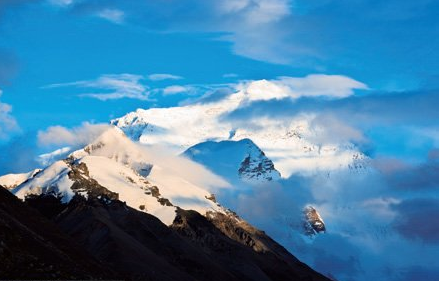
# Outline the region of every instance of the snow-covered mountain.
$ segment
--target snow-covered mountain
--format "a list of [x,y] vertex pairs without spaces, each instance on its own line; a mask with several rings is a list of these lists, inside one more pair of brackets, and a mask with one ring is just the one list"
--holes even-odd
[[[245,190],[245,185],[249,184],[250,187],[260,184],[264,184],[281,179],[281,174],[276,170],[272,161],[266,157],[263,151],[259,148],[249,139],[244,139],[239,141],[222,141],[218,142],[210,141],[198,144],[191,147],[183,153],[183,155],[215,172],[227,180],[236,188]],[[310,237],[326,231],[326,227],[324,222],[318,211],[312,206],[305,206],[303,210],[303,216],[300,225],[285,223],[285,227],[293,230],[297,230]],[[287,221],[296,221],[295,216],[299,216],[299,214],[283,214],[282,218]]]
[[29,179],[34,177],[35,175],[41,171],[40,169],[36,169],[26,173],[13,174],[9,174],[1,176],[0,177],[0,185],[6,188],[11,190],[12,189]]
[[266,157],[263,151],[259,148],[249,139],[244,139],[239,141],[222,141],[218,142],[210,141],[198,144],[188,149],[182,154],[190,159],[203,165],[226,179],[230,182],[236,182],[239,180],[253,184],[269,182],[280,178],[280,173],[276,170],[272,161]]
[[224,187],[227,183],[195,163],[180,157],[169,159],[161,155],[156,155],[152,152],[127,138],[119,128],[112,127],[93,142],[85,147],[70,154],[66,159],[57,161],[41,171],[34,177],[19,185],[11,191],[17,196],[22,199],[31,194],[53,194],[61,197],[64,203],[69,202],[75,194],[80,194],[86,197],[94,195],[106,196],[110,199],[118,199],[135,209],[149,213],[157,217],[166,224],[171,224],[174,220],[177,208],[196,210],[203,215],[209,212],[227,213],[228,211],[213,200],[212,195],[204,186],[197,185],[200,179],[184,177],[185,172],[178,169],[193,169],[195,173],[201,177],[210,177],[205,182]]
[[266,155],[274,164],[283,177],[289,177],[292,173],[323,171],[328,172],[342,168],[357,170],[363,170],[366,165],[367,157],[356,148],[352,143],[346,142],[321,143],[319,136],[326,128],[313,124],[315,116],[310,114],[288,119],[267,118],[263,115],[242,121],[238,121],[227,115],[253,102],[264,100],[282,98],[282,89],[274,83],[264,80],[251,83],[237,92],[219,100],[176,107],[164,108],[139,109],[124,116],[111,121],[112,124],[120,128],[132,139],[144,144],[159,144],[166,145],[177,153],[181,153],[193,146],[208,141],[215,141],[251,139]]

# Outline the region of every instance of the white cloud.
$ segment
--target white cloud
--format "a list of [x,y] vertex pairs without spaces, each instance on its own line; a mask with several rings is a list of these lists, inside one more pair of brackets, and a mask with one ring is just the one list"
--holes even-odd
[[365,143],[367,140],[362,131],[359,130],[348,125],[334,115],[332,114],[320,114],[313,119],[310,124],[311,130],[315,132],[310,138],[311,141],[318,144],[336,144],[346,142]]
[[[244,1],[229,0],[224,2],[223,7],[228,8],[228,12],[243,12],[246,23],[250,25],[255,25],[271,23],[276,22],[283,18],[291,13],[289,4],[289,0],[260,0],[252,1],[248,0]],[[231,5],[235,7],[235,10],[230,10]],[[235,4],[241,2],[239,7]]]
[[353,94],[355,89],[362,90],[366,90],[369,88],[363,83],[355,80],[349,77],[338,75],[313,74],[302,78],[288,77],[281,77],[275,82],[281,85],[284,85],[290,88],[292,97],[309,96],[324,96],[337,98],[341,98],[349,96]]
[[171,85],[173,86],[168,86],[163,89],[163,94],[166,95],[171,95],[186,92],[190,91],[191,89],[186,86],[176,85]]
[[225,73],[224,75],[223,73],[223,78],[235,78],[239,76],[238,74],[234,73]]
[[98,12],[97,15],[99,17],[107,20],[114,23],[119,24],[123,23],[125,17],[125,13],[121,10],[117,9],[113,9],[107,8]]
[[[15,119],[11,114],[12,108],[12,106],[8,104],[0,102],[0,139],[5,139],[9,137],[11,133],[17,132],[19,129],[19,127],[16,120]],[[2,95],[2,91],[0,88],[0,96]]]
[[241,83],[237,88],[247,92],[249,101],[260,100],[282,99],[284,98],[317,97],[344,98],[353,95],[355,90],[364,90],[368,89],[367,85],[361,82],[355,80],[349,77],[337,75],[313,74],[303,77],[283,77],[273,80],[267,80],[249,81]]
[[156,81],[161,80],[170,80],[183,79],[182,77],[169,74],[153,74],[146,78],[142,75],[126,74],[105,74],[93,80],[84,80],[72,82],[51,84],[41,87],[44,89],[62,88],[64,87],[68,88],[87,89],[87,91],[83,91],[78,94],[80,96],[95,98],[103,101],[115,99],[128,98],[148,101],[152,101],[151,96],[156,95],[170,95],[184,92],[188,94],[193,95],[214,91],[219,89],[235,87],[233,84],[198,84],[172,85],[163,87],[151,88],[146,85],[143,80],[147,79]]
[[292,13],[289,0],[228,0],[217,4],[218,21],[212,23],[218,31],[225,31],[229,35],[222,36],[221,39],[233,42],[233,50],[236,54],[258,60],[267,61],[274,63],[287,64],[295,61],[296,55],[304,52],[308,53],[312,52],[305,46],[299,47],[298,43],[294,44],[290,44],[291,30],[287,30],[282,22],[290,17]]
[[131,74],[110,74],[106,75],[103,75],[94,80],[85,80],[67,83],[53,84],[43,87],[46,88],[72,87],[92,89],[92,92],[81,93],[80,95],[99,99],[103,101],[113,99],[129,98],[143,100],[149,100],[149,94],[148,87],[141,83],[143,76]]
[[[198,143],[209,140],[239,140],[245,138],[250,138],[273,160],[277,168],[285,178],[294,173],[307,173],[319,170],[329,170],[340,167],[346,167],[351,164],[354,154],[359,152],[351,142],[365,142],[365,138],[361,132],[336,118],[322,117],[315,113],[300,113],[296,111],[286,112],[280,116],[267,116],[264,111],[259,114],[254,114],[251,118],[241,117],[235,118],[230,116],[247,108],[256,106],[264,101],[270,104],[277,99],[292,99],[297,98],[298,94],[278,80],[273,81],[261,80],[235,85],[238,91],[234,93],[217,91],[201,98],[198,102],[170,108],[156,108],[129,114],[126,120],[119,121],[122,127],[131,122],[138,124],[148,123],[148,128],[156,128],[149,131],[140,140],[150,144],[160,143],[167,144],[180,151]],[[305,87],[306,83],[300,89],[305,96],[311,91],[313,98],[318,94],[313,84],[309,83],[310,90]],[[321,81],[322,95],[328,94]],[[330,78],[326,80],[330,89],[333,82]],[[309,79],[307,77],[298,79]],[[275,108],[273,110],[283,110]]]
[[170,80],[178,80],[183,79],[183,77],[171,74],[163,73],[158,73],[156,74],[152,74],[148,75],[148,79],[152,81]]
[[432,140],[432,141],[436,147],[439,147],[439,127],[427,127],[429,128],[417,129],[413,129],[414,133],[421,136],[424,136]]
[[104,132],[105,130],[109,128],[109,124],[93,124],[85,122],[80,126],[72,128],[68,128],[61,126],[53,126],[43,131],[39,131],[37,135],[38,141],[39,146],[65,146],[78,147],[87,144],[91,142]]
[[74,0],[49,0],[49,4],[50,3],[53,5],[64,7],[66,7],[71,5],[76,1]]
[[[90,9],[94,11],[90,13],[92,14],[92,15],[102,19],[104,19],[116,24],[121,24],[124,22],[125,16],[125,12],[119,9],[113,8],[104,7],[100,9],[99,10],[99,6],[97,9]],[[67,9],[72,8],[74,9],[76,5],[84,1],[78,0],[48,0],[49,3],[53,5],[61,8],[65,8]]]
[[238,86],[238,89],[242,90],[246,93],[247,99],[251,101],[262,100],[280,99],[290,97],[290,89],[284,85],[279,84],[274,81],[259,80],[255,81],[246,82]]
[[[301,41],[296,41],[292,44],[292,27],[286,22],[292,17],[291,0],[233,0],[211,1],[199,0],[191,1],[189,5],[182,5],[176,0],[168,0],[166,5],[158,5],[153,1],[138,1],[134,4],[127,5],[121,0],[111,1],[111,7],[107,1],[96,1],[91,4],[81,8],[82,1],[74,0],[49,0],[53,4],[61,7],[76,8],[90,15],[100,17],[118,24],[124,22],[126,14],[133,15],[133,23],[144,25],[150,29],[168,32],[206,32],[218,34],[218,39],[231,42],[233,52],[239,55],[258,60],[287,64],[296,61],[297,53],[310,52],[304,43],[299,46]],[[125,7],[124,11],[113,7]]]

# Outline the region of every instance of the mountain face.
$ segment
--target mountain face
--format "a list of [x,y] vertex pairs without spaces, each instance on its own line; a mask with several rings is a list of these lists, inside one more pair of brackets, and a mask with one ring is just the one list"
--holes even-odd
[[[241,180],[247,183],[254,184],[266,183],[271,181],[280,179],[280,173],[275,169],[272,161],[266,157],[264,153],[249,139],[245,139],[240,141],[227,141],[215,142],[211,141],[198,144],[185,151],[183,155],[203,165],[221,175],[229,181],[239,185]],[[302,232],[306,235],[310,237],[326,231],[326,227],[318,211],[313,206],[306,206],[303,211],[302,225],[303,227]]]
[[[204,185],[189,177],[184,177],[188,170],[179,169],[195,169],[197,176],[212,176],[211,182],[218,184],[224,183],[200,166],[184,158],[172,158],[173,162],[162,155],[156,155],[130,140],[117,128],[110,128],[92,143],[70,154],[66,159],[55,162],[13,189],[12,193],[25,200],[28,208],[36,208],[55,224],[59,232],[74,240],[73,244],[87,252],[90,260],[95,260],[100,271],[129,280],[329,280],[302,263],[263,232],[256,229],[231,211],[221,206]],[[13,278],[18,266],[11,264],[6,269]],[[19,225],[11,225],[8,234],[23,228]],[[262,151],[252,151],[251,157],[264,157]],[[40,241],[43,247],[48,234],[42,233]],[[23,255],[32,255],[22,248]],[[17,210],[9,209],[8,213],[14,214]],[[18,223],[26,218],[20,216]],[[246,163],[247,155],[241,163]],[[36,253],[37,258],[43,254]],[[176,167],[174,162],[180,162]]]
[[[125,280],[273,280],[329,280],[299,261],[276,242],[235,215],[212,212],[205,217],[195,211],[178,209],[173,223],[168,227],[153,215],[133,209],[120,200],[108,200],[101,197],[85,197],[76,195],[67,203],[63,203],[51,195],[30,196],[25,202],[49,216],[59,228],[92,256],[117,273],[112,276],[121,276]],[[57,210],[56,214],[47,214],[48,209]]]
[[34,177],[35,175],[41,171],[40,169],[36,169],[27,173],[13,174],[9,174],[2,176],[0,176],[0,185],[6,188],[11,190],[12,189],[29,179]]
[[[204,214],[208,211],[225,212],[226,209],[209,199],[212,195],[202,187],[181,177],[177,167],[165,167],[155,163],[151,164],[146,160],[155,157],[157,161],[172,162],[153,155],[138,144],[132,143],[118,128],[110,128],[91,144],[70,154],[67,158],[56,162],[44,169],[34,177],[23,183],[12,190],[15,195],[22,199],[31,194],[53,194],[61,198],[63,203],[68,203],[76,193],[86,197],[95,194],[105,195],[109,200],[118,199],[125,202],[130,206],[140,211],[147,212],[157,217],[163,222],[168,225],[172,223],[175,217],[176,208],[192,209]],[[202,169],[188,160],[175,158],[174,161],[184,161],[181,165],[189,168]]]
[[184,152],[183,155],[201,164],[232,182],[239,180],[254,184],[267,182],[280,179],[280,173],[276,170],[272,161],[265,156],[264,152],[249,139],[245,139],[238,141],[226,141],[216,142],[212,141],[201,143],[191,147]]
[[274,116],[266,117],[265,112],[240,122],[233,118],[235,112],[252,102],[263,100],[275,93],[277,86],[266,80],[253,82],[251,86],[218,100],[184,106],[168,108],[154,108],[146,110],[141,109],[111,121],[111,124],[116,126],[123,130],[128,137],[143,144],[161,144],[173,149],[178,153],[182,153],[189,148],[201,143],[212,141],[218,142],[227,140],[238,141],[245,139],[251,139],[273,162],[279,172],[286,178],[295,173],[301,172],[306,173],[318,171],[328,172],[340,169],[349,169],[355,171],[360,171],[366,169],[368,159],[353,143],[332,141],[328,143],[322,143],[320,135],[324,133],[336,138],[327,127],[316,125],[315,116],[307,115],[296,117],[287,122],[282,118],[278,119]]
[[115,272],[90,255],[73,239],[63,232],[52,222],[47,219],[36,210],[28,206],[19,200],[7,190],[0,186],[0,278],[15,280],[19,279],[26,280],[32,279],[36,280],[85,279],[99,279],[120,278]]

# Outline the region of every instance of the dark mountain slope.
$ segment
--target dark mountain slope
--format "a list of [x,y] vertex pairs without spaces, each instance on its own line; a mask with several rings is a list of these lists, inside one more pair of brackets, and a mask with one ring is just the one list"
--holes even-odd
[[244,221],[235,219],[234,217],[218,213],[209,214],[207,218],[194,211],[186,211],[180,209],[176,218],[172,226],[178,233],[202,249],[207,253],[214,256],[216,261],[222,266],[226,268],[239,278],[239,280],[305,280],[309,281],[318,280],[328,280],[327,278],[311,269],[306,265],[302,263],[281,246],[262,232],[256,229]]
[[4,188],[0,186],[0,279],[7,279],[106,279],[110,278],[117,279],[117,275],[88,254],[75,241],[59,230],[57,226],[41,215],[38,211],[27,206]]
[[239,280],[219,265],[195,245],[189,243],[155,217],[146,213],[138,211],[127,206],[122,202],[116,200],[110,201],[95,199],[86,200],[82,197],[76,196],[62,213],[56,217],[56,221],[63,230],[86,248],[97,258],[107,263],[113,268],[124,275],[127,279],[136,280]]
[[[329,280],[299,261],[282,247],[270,238],[233,214],[210,213],[205,217],[196,212],[179,209],[174,223],[169,227],[152,215],[134,209],[119,200],[110,200],[104,196],[91,196],[87,199],[77,194],[68,204],[63,204],[59,200],[48,195],[32,196],[25,205],[4,189],[0,189],[0,273],[2,278],[43,279],[49,280],[62,279],[80,279],[99,278],[133,280],[201,280],[217,281],[224,280]],[[39,214],[38,209],[58,225]]]

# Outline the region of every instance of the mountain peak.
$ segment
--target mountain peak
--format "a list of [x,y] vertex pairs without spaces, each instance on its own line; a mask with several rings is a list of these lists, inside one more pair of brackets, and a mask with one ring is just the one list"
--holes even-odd
[[228,179],[235,181],[239,179],[252,184],[268,182],[272,180],[276,180],[280,178],[280,174],[275,168],[273,163],[265,154],[251,139],[246,138],[238,141],[227,140],[218,142],[212,141],[204,142],[191,147],[182,154],[187,157],[207,167],[211,170]]
[[211,193],[200,179],[191,178],[186,174],[193,173],[200,177],[213,177],[213,183],[217,177],[198,165],[186,159],[154,152],[132,141],[118,128],[113,126],[104,132],[90,144],[70,154],[66,159],[58,161],[47,167],[33,177],[19,185],[12,191],[16,196],[23,199],[30,195],[50,194],[61,198],[63,203],[67,203],[77,194],[86,197],[106,196],[110,199],[119,199],[135,209],[152,214],[168,225],[172,223],[177,208],[192,209],[204,214],[210,211],[222,212],[226,211],[222,206],[211,200]]
[[326,227],[324,222],[318,211],[312,206],[308,205],[303,210],[303,225],[305,234],[309,236],[313,236],[319,233],[324,232],[326,231]]
[[139,109],[119,118],[111,120],[111,124],[122,129],[128,137],[143,144],[153,145],[158,144],[165,145],[178,154],[200,143],[211,141],[221,141],[228,140],[239,141],[243,139],[251,139],[273,162],[279,172],[286,178],[297,173],[310,173],[321,172],[326,173],[337,170],[355,167],[366,166],[365,160],[367,157],[353,144],[344,142],[336,143],[330,142],[322,144],[318,137],[319,131],[314,128],[315,115],[311,114],[296,116],[288,120],[284,118],[269,118],[263,113],[246,118],[246,122],[240,122],[235,119],[234,114],[244,114],[247,102],[280,99],[285,98],[286,92],[281,86],[266,80],[260,80],[242,84],[237,92],[213,101],[166,108]]

